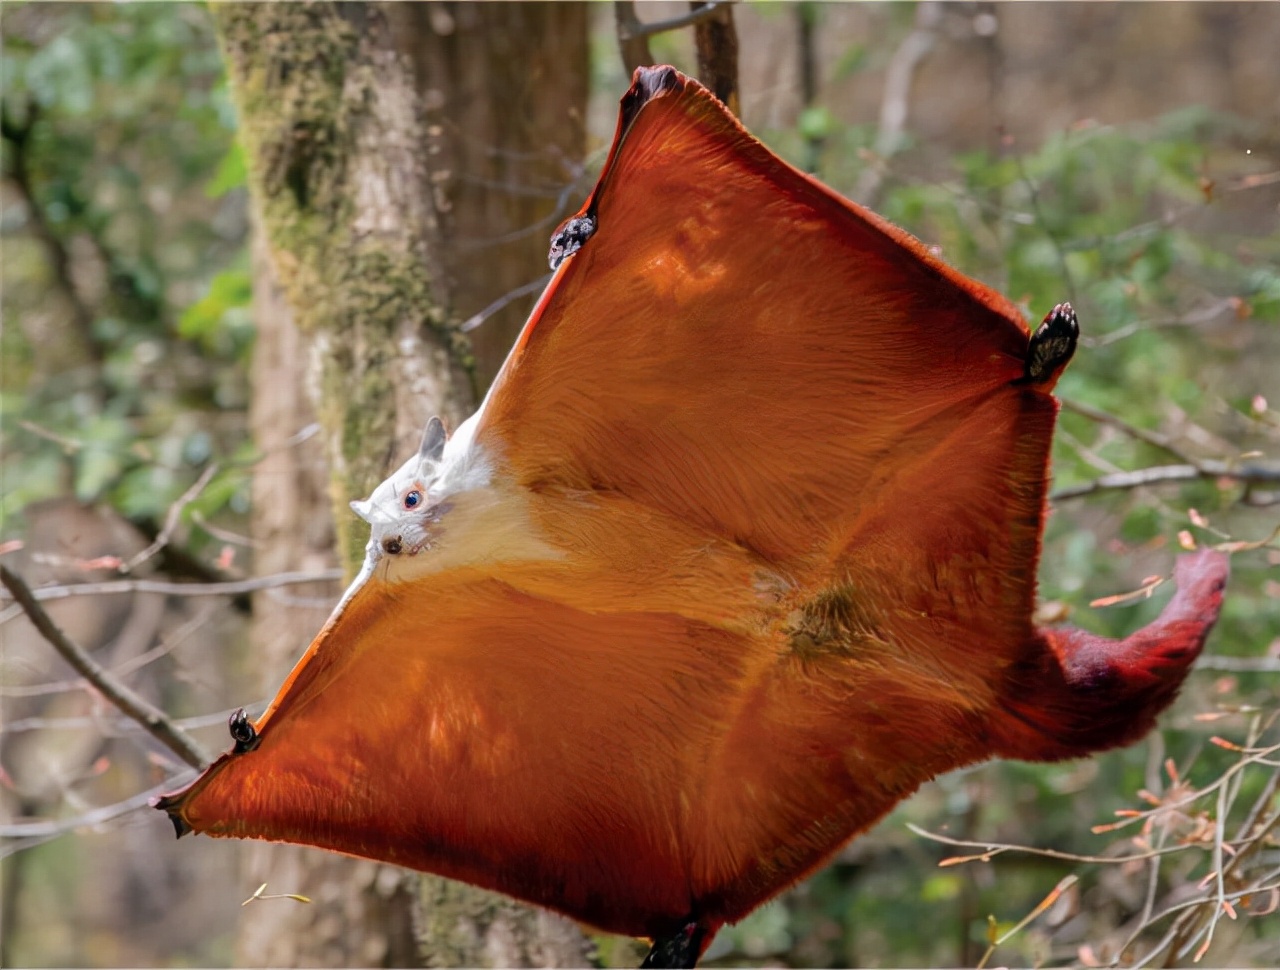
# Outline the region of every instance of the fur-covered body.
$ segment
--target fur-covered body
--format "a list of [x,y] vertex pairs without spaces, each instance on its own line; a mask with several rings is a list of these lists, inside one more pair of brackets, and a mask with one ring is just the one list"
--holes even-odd
[[1050,761],[1134,741],[1171,699],[1218,613],[1226,559],[1206,551],[1180,564],[1178,593],[1158,623],[1117,644],[1076,631],[1038,631],[1031,622],[1055,403],[1049,393],[1066,360],[1051,356],[1027,379],[1029,332],[1007,301],[940,264],[915,241],[782,164],[734,123],[702,89],[668,69],[637,75],[611,156],[562,264],[480,412],[445,445],[434,438],[359,510],[374,525],[366,567],[260,721],[252,750],[225,755],[190,788],[162,803],[183,825],[208,834],[301,842],[453,876],[559,910],[607,930],[662,938],[695,921],[711,935],[808,872],[932,776],[994,755]]

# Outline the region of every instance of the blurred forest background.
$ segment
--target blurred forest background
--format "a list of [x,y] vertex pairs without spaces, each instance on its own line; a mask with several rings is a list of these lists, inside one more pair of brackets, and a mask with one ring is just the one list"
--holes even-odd
[[[1102,609],[1089,603],[1168,575],[1180,546],[1233,543],[1233,575],[1221,625],[1161,732],[1131,749],[1076,764],[979,766],[937,780],[808,881],[719,937],[712,965],[1280,965],[1280,246],[1280,6],[1269,4],[736,4],[693,26],[644,36],[633,24],[689,15],[688,3],[341,5],[51,4],[3,4],[3,108],[0,561],[27,581],[63,630],[215,752],[227,747],[226,716],[240,705],[257,714],[335,602],[360,535],[345,507],[403,459],[428,415],[465,416],[492,377],[545,276],[548,235],[586,196],[607,148],[631,64],[645,55],[698,74],[697,41],[716,23],[721,55],[736,31],[739,111],[746,125],[784,156],[938,247],[947,261],[1005,291],[1035,320],[1065,298],[1077,307],[1086,337],[1058,392],[1066,402],[1054,451],[1055,501],[1043,554],[1042,613],[1116,636],[1154,617],[1165,589]],[[633,965],[643,951],[628,941],[583,937],[562,920],[419,875],[297,848],[183,839],[145,801],[187,778],[187,767],[71,671],[8,596],[0,602],[0,964],[5,966],[450,965]]]

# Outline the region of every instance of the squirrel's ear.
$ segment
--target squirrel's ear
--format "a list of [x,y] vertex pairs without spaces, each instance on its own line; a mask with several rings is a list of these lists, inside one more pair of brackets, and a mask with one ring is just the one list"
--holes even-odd
[[439,417],[433,416],[427,423],[419,451],[419,457],[437,463],[441,460],[447,437],[442,421]]
[[351,508],[355,513],[359,517],[367,523],[372,524],[372,502],[368,500],[358,500],[349,502]]

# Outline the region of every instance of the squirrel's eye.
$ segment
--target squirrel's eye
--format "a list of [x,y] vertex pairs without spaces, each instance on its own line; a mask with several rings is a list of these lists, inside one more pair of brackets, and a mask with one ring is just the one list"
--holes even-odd
[[420,503],[422,499],[422,494],[419,490],[415,489],[408,492],[403,499],[403,507],[407,510],[411,510],[417,507]]

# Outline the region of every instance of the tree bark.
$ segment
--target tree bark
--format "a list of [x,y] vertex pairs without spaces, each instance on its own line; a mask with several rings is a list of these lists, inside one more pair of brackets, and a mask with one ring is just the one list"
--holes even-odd
[[[699,78],[734,115],[740,115],[738,72],[738,39],[733,17],[733,6],[724,2],[708,17],[697,22],[694,28]],[[690,9],[696,11],[707,6],[706,0],[691,0]]]
[[[466,320],[510,293],[546,275],[548,240],[559,223],[578,207],[591,187],[583,172],[588,84],[587,5],[579,3],[497,3],[394,4],[389,9],[399,46],[411,58],[424,103],[436,206],[446,244],[440,254],[449,278],[456,314]],[[487,317],[470,335],[480,385],[485,388],[496,374],[540,291],[540,286]]]
[[469,349],[450,323],[440,255],[439,224],[431,192],[423,122],[412,75],[392,45],[384,13],[376,4],[219,4],[211,8],[218,23],[239,112],[253,198],[272,252],[273,263],[301,331],[315,354],[314,387],[331,467],[331,493],[342,560],[350,569],[360,559],[366,531],[346,507],[351,497],[367,494],[420,431],[433,406],[455,424],[472,409],[476,396]]
[[[438,412],[452,428],[474,408],[481,388],[473,353],[457,322],[491,300],[493,291],[544,273],[546,238],[555,225],[536,226],[491,251],[472,258],[458,241],[479,237],[497,219],[507,235],[553,213],[557,199],[517,191],[532,175],[523,156],[541,150],[540,131],[551,127],[549,163],[563,187],[580,159],[585,91],[585,11],[568,14],[558,5],[411,5],[292,3],[213,6],[239,113],[253,204],[286,308],[261,272],[254,292],[260,330],[255,363],[254,427],[259,446],[270,453],[257,470],[254,500],[260,571],[314,565],[328,555],[334,522],[340,560],[350,573],[359,561],[368,530],[347,509],[348,500],[366,495],[416,444],[426,418]],[[250,965],[583,965],[589,945],[568,922],[468,887],[298,847],[255,845],[246,853],[249,891],[268,881],[268,892],[299,892],[314,899],[309,907],[286,900],[257,901],[246,908],[237,959]],[[264,598],[255,603],[255,643],[264,662],[264,689],[273,691],[324,616],[296,612]],[[321,448],[289,441],[309,420],[313,401]],[[504,354],[515,325],[486,326]],[[484,351],[484,372],[496,370],[497,350]]]
[[[307,391],[307,372],[317,367],[275,276],[262,228],[255,225],[253,310],[257,328],[252,369],[250,428],[262,458],[254,468],[252,529],[257,573],[330,568],[335,562],[333,518],[329,508],[328,465],[320,435],[312,433],[317,416]],[[264,882],[270,893],[299,893],[313,900],[310,906],[285,899],[259,900],[242,909],[235,960],[241,966],[412,966],[418,962],[414,925],[416,879],[398,870],[298,846],[252,843],[243,846],[242,882],[246,895]],[[261,696],[271,696],[305,647],[311,633],[321,628],[337,590],[297,588],[286,599],[265,591],[254,596],[250,636]]]

